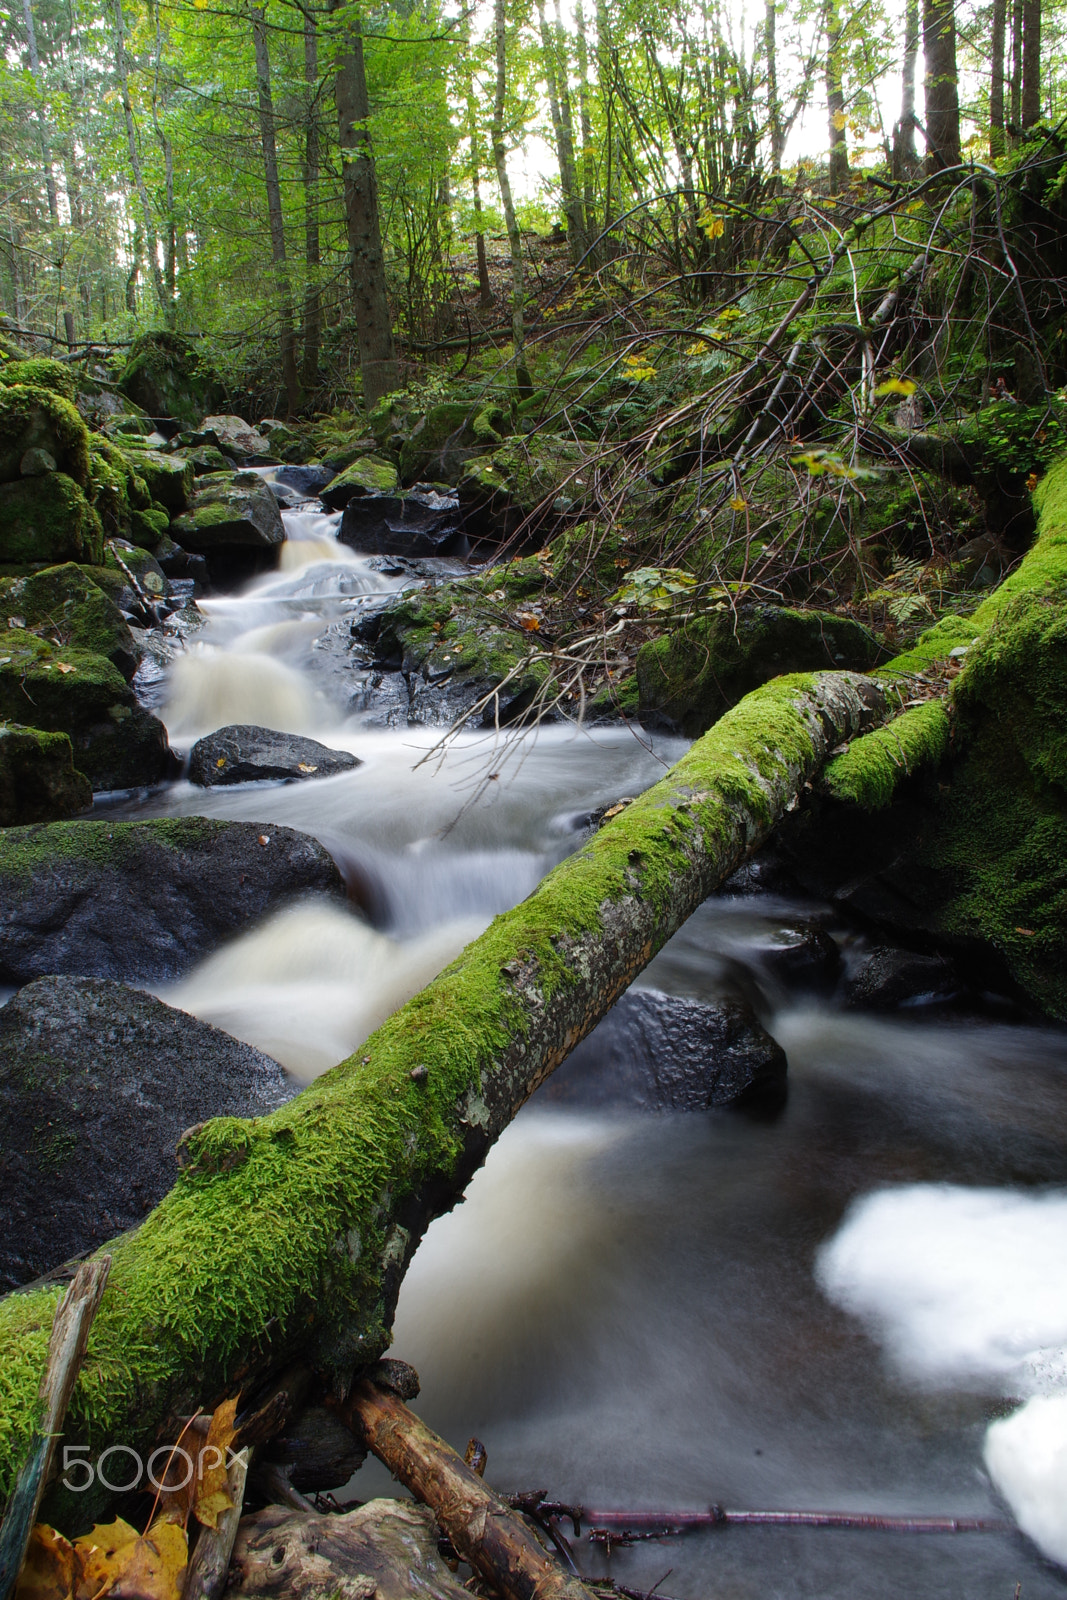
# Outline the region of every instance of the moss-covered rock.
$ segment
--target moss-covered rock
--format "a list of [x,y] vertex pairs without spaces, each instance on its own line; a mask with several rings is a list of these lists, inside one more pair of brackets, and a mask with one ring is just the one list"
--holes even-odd
[[371,456],[360,456],[350,465],[336,475],[321,491],[321,497],[325,504],[334,510],[342,510],[352,498],[365,495],[391,495],[396,493],[399,483],[397,470],[391,463]]
[[178,548],[169,537],[170,515],[165,508],[154,504],[143,510],[133,510],[130,514],[130,542],[147,551],[157,555]]
[[156,330],[136,338],[118,384],[119,389],[156,421],[169,425],[193,426],[218,400],[221,390],[210,369],[199,357],[193,345],[177,334],[164,330]]
[[0,827],[37,823],[75,816],[92,805],[92,789],[87,777],[74,768],[72,743],[67,735],[12,723],[0,723]]
[[252,472],[211,474],[197,481],[196,491],[190,509],[172,523],[173,535],[183,548],[209,554],[224,546],[249,546],[267,549],[284,542],[285,535],[277,501],[258,475]]
[[134,514],[152,504],[149,490],[134,461],[120,449],[97,434],[90,439],[90,475],[88,494],[101,523],[105,539],[116,537],[128,540],[132,530]]
[[465,524],[474,534],[497,538],[510,537],[523,527],[531,543],[544,541],[547,529],[582,517],[592,480],[586,454],[576,441],[541,433],[510,439],[490,455],[482,454],[467,460],[457,486]]
[[108,658],[128,680],[135,672],[139,654],[129,627],[113,599],[108,596],[83,567],[70,563],[41,570],[24,578],[0,579],[0,617],[9,626],[32,632],[61,649],[69,646]]
[[458,483],[470,458],[488,451],[500,439],[490,427],[482,427],[481,437],[474,427],[475,418],[480,414],[475,404],[468,401],[447,401],[431,407],[409,432],[400,449],[400,473],[402,482],[409,484],[419,481]]
[[25,564],[43,563],[50,565],[65,561],[98,562],[102,559],[104,533],[99,517],[78,484],[64,473],[57,472],[0,484],[0,560],[6,563]]
[[146,484],[152,501],[173,514],[179,514],[188,508],[192,500],[194,480],[194,465],[181,454],[167,454],[153,450],[137,451],[135,466],[137,472]]
[[118,539],[109,541],[105,556],[106,567],[102,571],[94,570],[93,577],[120,606],[127,608],[131,602],[141,602],[137,590],[130,582],[130,574],[143,591],[153,600],[167,597],[167,580],[159,561],[145,548]]
[[10,361],[0,365],[0,383],[6,386],[15,385],[26,385],[46,389],[73,403],[77,393],[77,385],[74,374],[68,366],[50,358],[32,358]]
[[766,606],[744,606],[735,611],[724,604],[709,612],[692,617],[669,635],[647,642],[637,654],[637,674],[641,715],[646,721],[677,727],[690,736],[699,735],[745,695],[771,679],[787,673],[844,668],[866,670],[874,664],[880,652],[879,640],[857,622],[831,613]]
[[43,451],[53,461],[54,467],[83,487],[89,475],[89,454],[88,435],[84,422],[71,402],[48,389],[26,385],[0,385],[0,482],[14,482],[23,475],[23,462],[30,451]]
[[115,666],[105,657],[69,646],[59,647],[22,628],[0,632],[0,716],[11,722],[23,722],[32,715],[35,727],[69,734],[77,767],[87,775],[96,790],[119,789],[153,783],[162,776],[166,757],[166,736],[161,722],[140,708],[133,693]]

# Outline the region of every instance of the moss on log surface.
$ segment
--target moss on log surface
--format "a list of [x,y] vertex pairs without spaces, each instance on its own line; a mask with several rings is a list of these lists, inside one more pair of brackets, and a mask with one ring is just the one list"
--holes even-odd
[[[181,1175],[171,1193],[137,1230],[112,1244],[112,1275],[69,1414],[68,1437],[96,1449],[111,1441],[150,1446],[171,1415],[252,1383],[300,1348],[343,1394],[356,1370],[383,1350],[402,1274],[428,1221],[450,1206],[511,1117],[710,892],[758,845],[834,746],[882,718],[885,698],[869,681],[842,673],[779,678],[734,707],[666,776],[545,878],[530,898],[499,918],[439,978],[394,1015],[363,1047],[275,1114],[256,1122],[221,1118],[189,1133],[180,1152]],[[0,1301],[0,1489],[7,1494],[28,1436],[58,1288],[37,1288]],[[93,1510],[86,1494],[66,1510],[78,1520]]]

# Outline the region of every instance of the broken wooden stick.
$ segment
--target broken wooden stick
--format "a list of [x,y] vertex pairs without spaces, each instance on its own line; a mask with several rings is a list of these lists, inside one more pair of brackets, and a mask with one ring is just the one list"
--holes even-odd
[[227,1488],[232,1502],[231,1507],[218,1514],[216,1527],[203,1527],[187,1567],[181,1600],[218,1600],[226,1585],[231,1556],[241,1517],[251,1454],[247,1447],[237,1452],[227,1470]]
[[15,1586],[51,1468],[71,1395],[87,1346],[89,1332],[106,1285],[111,1264],[110,1254],[80,1264],[56,1312],[51,1332],[47,1362],[39,1390],[39,1420],[13,1490],[0,1535],[0,1600],[7,1600]]
[[[458,1555],[507,1600],[595,1600],[579,1577],[566,1573],[538,1540],[521,1516],[487,1486],[477,1472],[410,1410],[397,1390],[403,1382],[403,1363],[392,1362],[379,1364],[391,1370],[377,1378],[361,1379],[339,1412],[399,1481],[432,1510],[438,1525]],[[418,1391],[414,1373],[407,1367],[411,1380],[406,1387],[408,1398]]]

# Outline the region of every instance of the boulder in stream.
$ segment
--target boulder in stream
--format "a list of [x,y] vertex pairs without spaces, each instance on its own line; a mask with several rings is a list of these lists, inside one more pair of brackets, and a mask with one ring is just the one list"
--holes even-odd
[[785,1052],[762,1027],[752,1009],[740,999],[713,1004],[651,990],[629,990],[549,1079],[542,1094],[550,1102],[599,1106],[617,1106],[652,1111],[700,1111],[746,1100],[779,1101],[784,1091],[787,1067]]
[[331,510],[341,510],[354,498],[395,494],[398,488],[399,480],[396,468],[389,462],[373,456],[361,456],[331,479],[321,488],[320,497]]
[[172,523],[172,534],[183,548],[210,555],[220,548],[235,546],[268,550],[284,542],[285,535],[277,500],[258,474],[251,472],[224,473],[212,472],[198,479],[190,509]]
[[205,417],[192,437],[192,442],[197,445],[205,444],[213,446],[241,463],[260,462],[271,455],[269,440],[253,426],[235,414],[219,414]]
[[191,782],[204,787],[227,785],[259,780],[303,780],[313,777],[329,777],[362,765],[357,757],[346,751],[332,749],[312,739],[257,726],[228,725],[197,741],[190,754],[188,775]]
[[74,767],[72,745],[67,735],[9,723],[0,723],[0,828],[70,817],[92,806],[92,790],[88,779]]
[[295,1090],[280,1066],[261,1052],[147,994],[113,982],[49,976],[24,987],[0,1012],[0,1156],[5,1222],[0,1249],[0,1288],[16,1288],[139,1223],[176,1180],[175,1146],[184,1129],[209,1117],[262,1115],[285,1101]]
[[130,822],[85,820],[9,829],[0,834],[0,983],[21,984],[54,972],[134,982],[161,982],[176,979],[230,935],[305,893],[344,897],[344,882],[330,855],[314,839],[295,830],[274,825],[183,817]]

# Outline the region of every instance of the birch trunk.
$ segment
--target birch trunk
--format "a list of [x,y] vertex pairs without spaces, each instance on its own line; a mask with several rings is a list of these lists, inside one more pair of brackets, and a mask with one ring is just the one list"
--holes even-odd
[[279,299],[280,347],[288,414],[292,416],[298,411],[300,403],[300,385],[298,376],[291,286],[287,264],[282,203],[276,150],[275,129],[265,5],[252,6],[251,15],[256,68],[258,107],[273,264]]

